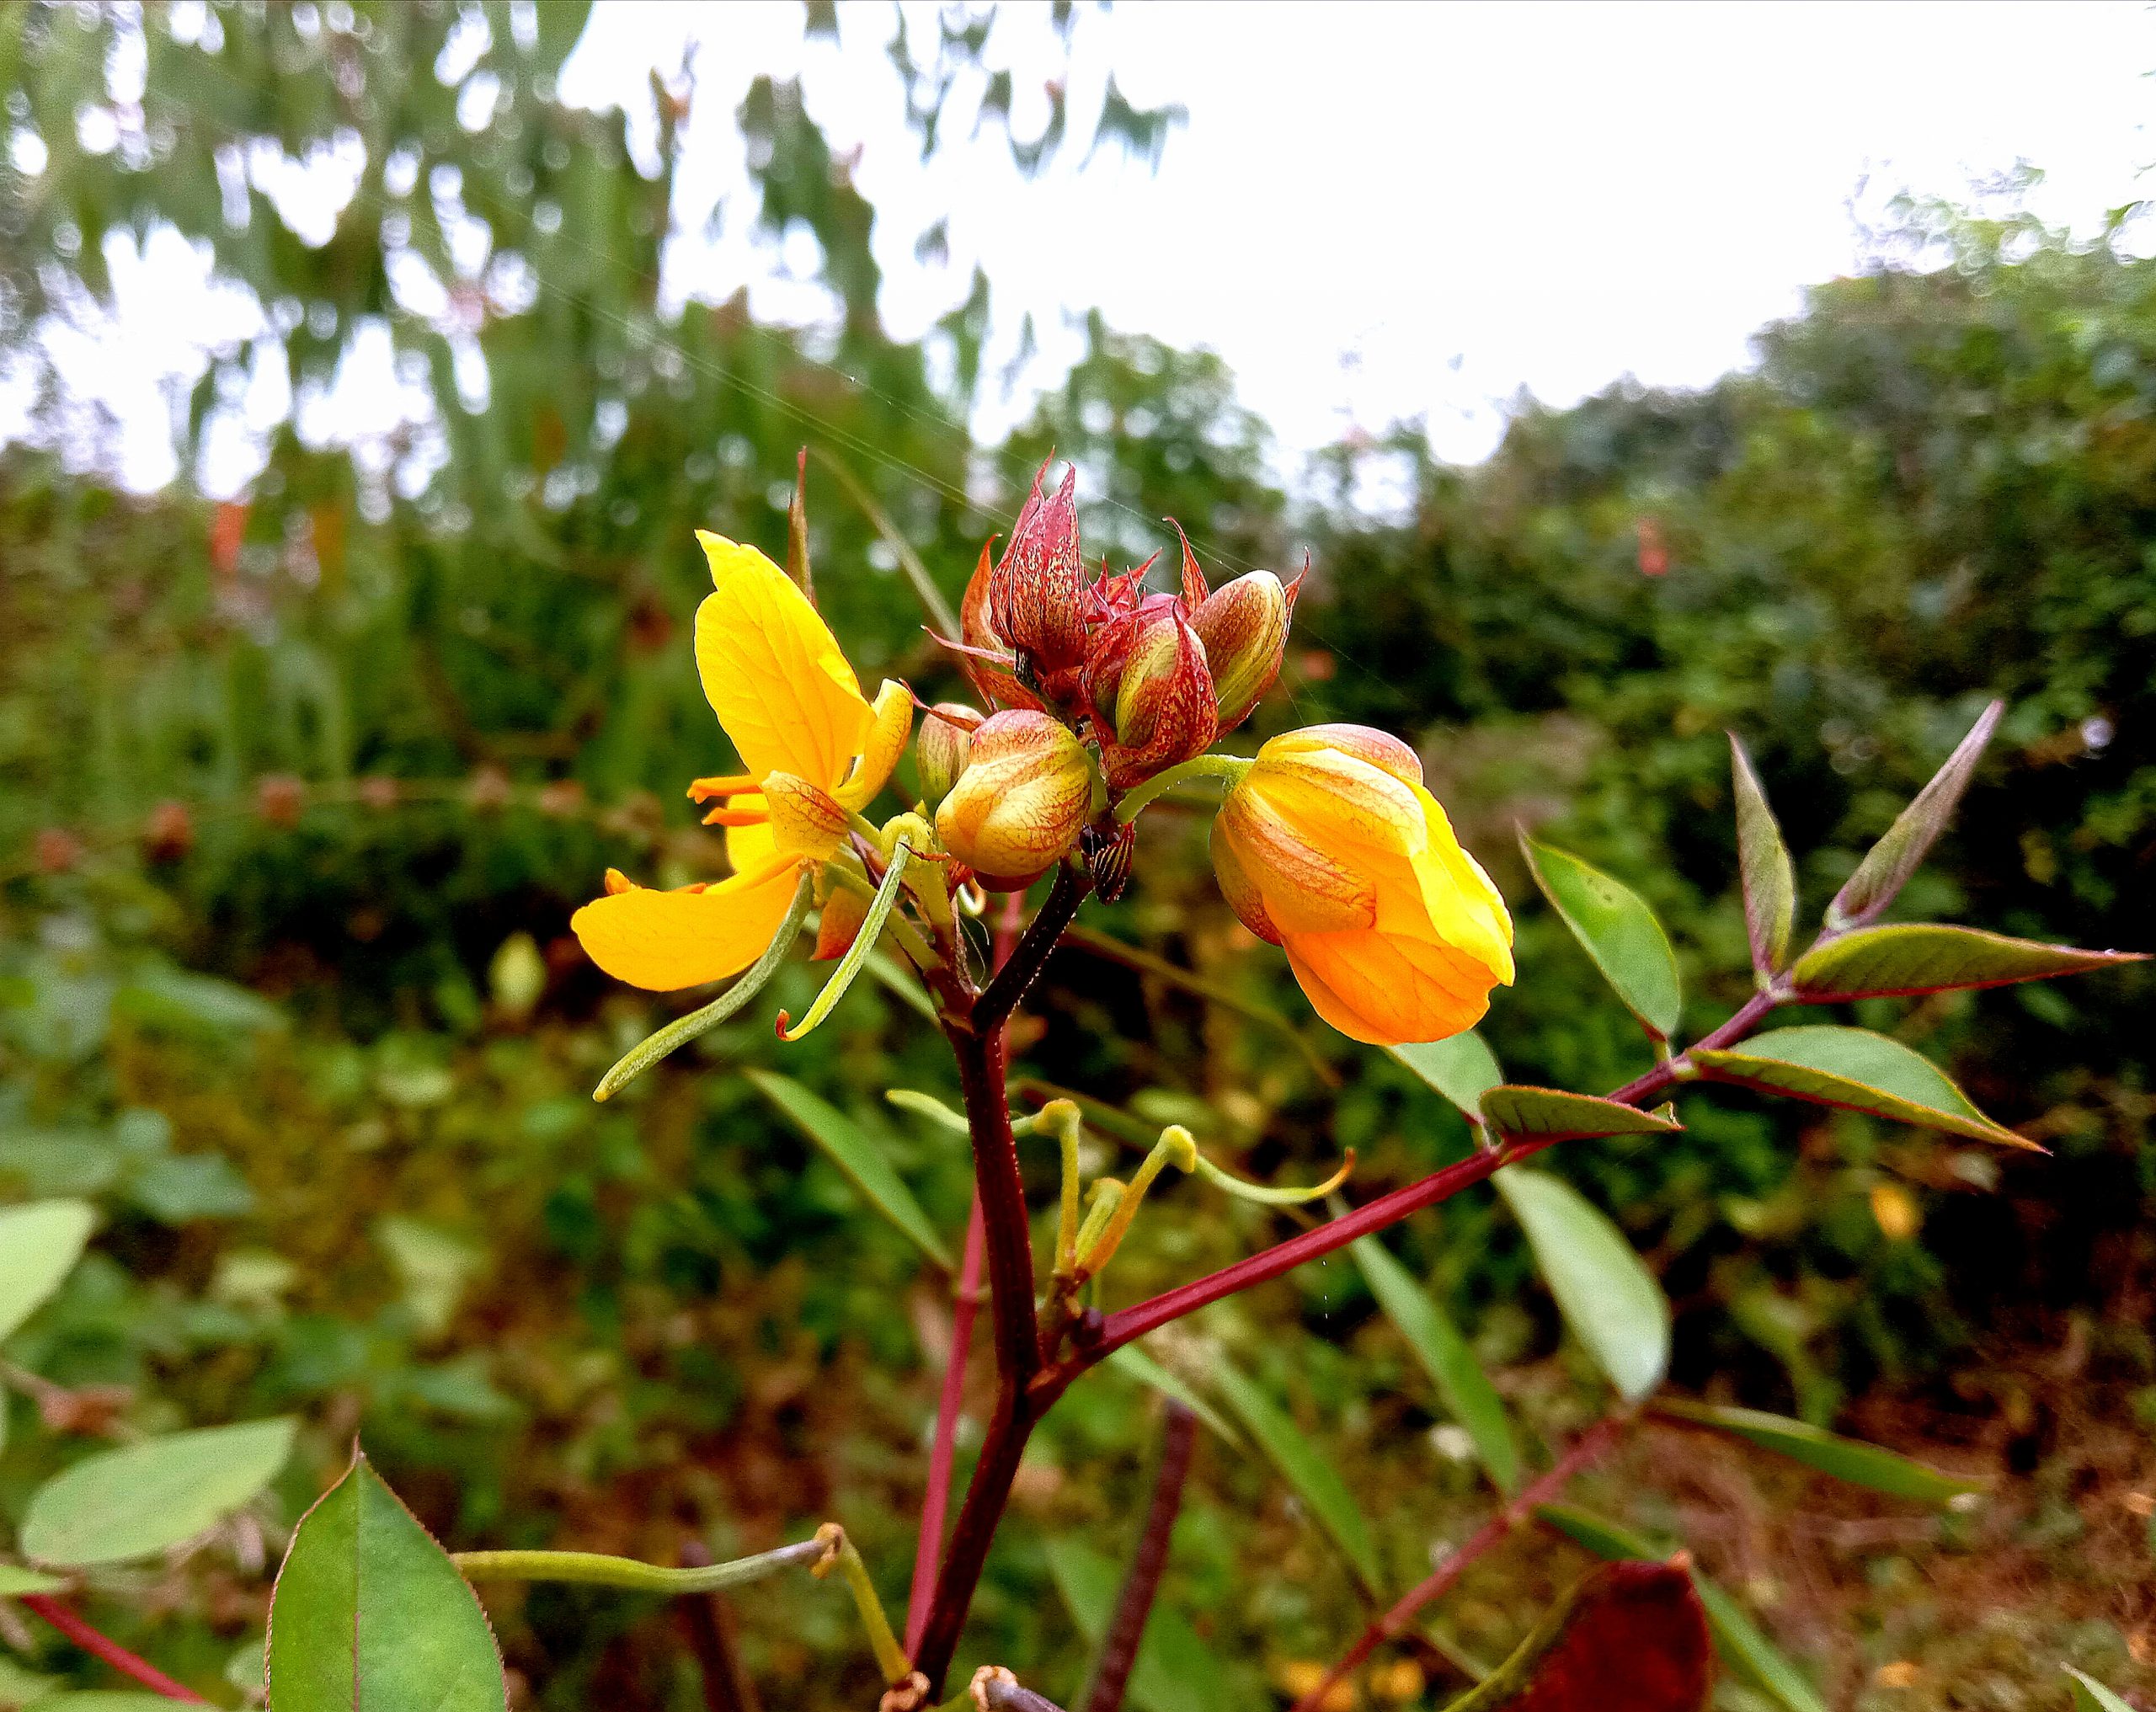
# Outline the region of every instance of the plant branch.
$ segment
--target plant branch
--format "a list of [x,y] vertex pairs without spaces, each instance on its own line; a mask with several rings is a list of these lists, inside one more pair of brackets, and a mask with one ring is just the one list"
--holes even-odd
[[936,1582],[937,1561],[942,1548],[954,1470],[957,1426],[962,1411],[965,1373],[979,1300],[985,1249],[985,1229],[980,1200],[977,1193],[973,1199],[953,1307],[951,1346],[941,1390],[922,1510],[905,1626],[905,1645],[909,1655],[917,1654]]
[[[731,1631],[730,1616],[718,1594],[712,1592],[680,1599],[675,1605],[676,1619],[698,1667],[707,1712],[760,1712],[753,1689],[743,1673]],[[713,1560],[700,1542],[691,1541],[680,1553],[683,1567],[693,1569],[708,1566]]]
[[1081,1712],[1118,1712],[1159,1587],[1195,1444],[1198,1417],[1186,1405],[1171,1400],[1166,1403],[1162,1439],[1148,1512],[1135,1543],[1117,1603],[1096,1660],[1089,1686],[1078,1702]]
[[1372,1621],[1323,1681],[1299,1699],[1291,1712],[1315,1712],[1328,1703],[1335,1688],[1364,1663],[1380,1645],[1404,1634],[1418,1612],[1450,1590],[1478,1560],[1501,1543],[1541,1505],[1559,1496],[1572,1478],[1607,1452],[1630,1417],[1610,1415],[1598,1421],[1579,1437],[1551,1468],[1510,1500],[1428,1576],[1380,1617]]
[[24,1595],[17,1601],[78,1646],[157,1694],[175,1701],[207,1705],[212,1704],[104,1635],[76,1613],[71,1608],[49,1595]]
[[1006,962],[993,977],[974,1005],[974,1028],[984,1033],[998,1031],[1042,972],[1049,956],[1092,887],[1092,881],[1084,869],[1067,863],[1059,867],[1049,893]]
[[[1176,1319],[1332,1252],[1358,1237],[1380,1231],[1493,1175],[1496,1171],[1554,1144],[1556,1138],[1515,1137],[1390,1192],[1367,1204],[1204,1277],[1107,1316],[1100,1337],[1069,1359],[1057,1372],[1064,1384],[1118,1347]],[[1605,1097],[1638,1107],[1693,1073],[1686,1053],[1679,1053]],[[1749,1034],[1759,1021],[1788,997],[1777,991],[1755,995],[1725,1022],[1695,1044],[1699,1048],[1720,1049]]]

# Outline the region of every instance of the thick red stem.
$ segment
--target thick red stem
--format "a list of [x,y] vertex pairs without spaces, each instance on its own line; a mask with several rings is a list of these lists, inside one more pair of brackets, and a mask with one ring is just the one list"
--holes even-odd
[[159,1671],[154,1667],[94,1629],[70,1608],[48,1595],[21,1595],[17,1602],[37,1615],[79,1647],[154,1692],[173,1700],[191,1704],[211,1704],[208,1700]]
[[1434,1571],[1369,1625],[1326,1677],[1299,1700],[1291,1712],[1315,1712],[1328,1702],[1334,1688],[1359,1667],[1380,1645],[1402,1635],[1419,1611],[1447,1592],[1476,1561],[1499,1544],[1541,1505],[1557,1497],[1569,1480],[1610,1448],[1627,1419],[1609,1416],[1582,1434],[1553,1466],[1495,1513]]

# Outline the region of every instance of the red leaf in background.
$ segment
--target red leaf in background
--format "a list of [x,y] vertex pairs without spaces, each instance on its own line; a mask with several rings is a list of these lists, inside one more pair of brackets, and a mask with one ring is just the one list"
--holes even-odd
[[1641,574],[1651,577],[1661,577],[1669,569],[1669,558],[1666,543],[1658,520],[1651,516],[1641,516],[1636,523],[1638,568]]
[[1629,1561],[1604,1565],[1578,1583],[1506,1663],[1448,1712],[1703,1712],[1711,1688],[1710,1642],[1705,1613],[1682,1556],[1668,1563]]
[[222,577],[228,579],[236,572],[249,516],[249,507],[245,502],[221,502],[215,509],[209,538],[210,554],[214,568]]

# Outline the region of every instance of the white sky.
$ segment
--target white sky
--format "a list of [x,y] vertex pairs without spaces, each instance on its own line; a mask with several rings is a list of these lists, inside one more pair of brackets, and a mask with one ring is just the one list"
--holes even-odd
[[[883,54],[892,18],[884,4],[842,5],[840,46],[802,45],[797,4],[603,7],[563,81],[577,99],[637,101],[648,67],[675,67],[684,38],[699,37],[697,105],[721,121],[691,143],[716,189],[739,188],[730,115],[755,72],[804,72],[808,109],[839,147],[863,144],[860,183],[879,207],[887,321],[901,334],[918,332],[962,292],[976,255],[985,264],[1005,339],[1031,309],[1043,334],[1095,305],[1118,327],[1219,351],[1239,374],[1244,398],[1274,426],[1286,467],[1348,429],[1424,415],[1440,453],[1465,461],[1487,455],[1518,388],[1561,405],[1630,373],[1650,383],[1701,384],[1748,360],[1750,334],[1797,307],[1801,288],[1855,264],[1850,197],[1868,179],[1870,207],[1898,188],[1964,195],[1972,178],[2029,161],[2047,175],[2031,205],[2048,220],[2090,231],[2109,209],[2148,194],[2156,18],[2142,4],[1686,5],[1125,4],[1081,26],[1081,65],[1113,64],[1134,100],[1187,107],[1158,175],[1112,157],[1027,184],[985,148],[921,174]],[[721,294],[758,272],[735,220],[696,282]],[[933,214],[954,204],[953,259],[947,275],[913,266],[911,240]],[[1044,8],[1006,3],[990,47],[1044,30]],[[753,294],[760,311],[800,312],[799,293],[766,282]],[[1022,400],[985,412],[990,434],[1019,413]]]
[[[2093,232],[2108,210],[2156,192],[2148,115],[2156,110],[2156,11],[2138,3],[1437,5],[1126,0],[1105,16],[1081,8],[1070,106],[1089,125],[1108,67],[1136,103],[1187,107],[1157,174],[1109,151],[1081,171],[1083,136],[1041,179],[1022,179],[998,140],[946,148],[924,169],[885,54],[894,13],[882,0],[841,5],[841,41],[803,43],[799,0],[602,3],[561,79],[566,99],[626,108],[648,140],[653,67],[671,75],[693,39],[696,95],[676,198],[681,225],[701,234],[717,200],[717,239],[683,238],[669,251],[669,293],[722,298],[746,283],[759,315],[798,323],[829,317],[813,242],[759,239],[734,112],[756,73],[802,77],[808,107],[877,208],[884,321],[899,338],[917,337],[963,295],[978,259],[992,281],[991,375],[1015,348],[1022,315],[1032,312],[1043,349],[1011,395],[987,387],[976,429],[997,440],[1063,372],[1081,344],[1073,319],[1097,306],[1115,327],[1219,352],[1278,438],[1278,472],[1294,483],[1308,454],[1347,433],[1422,417],[1440,455],[1466,462],[1489,453],[1520,390],[1561,406],[1630,373],[1653,385],[1701,385],[1748,360],[1753,332],[1798,307],[1801,288],[1856,264],[1852,195],[1874,214],[1897,189],[1965,197],[1972,179],[2027,161],[2047,173],[2030,205],[2049,221]],[[122,426],[121,477],[140,489],[172,479],[173,404],[201,366],[193,341],[254,312],[211,290],[169,232],[143,257],[110,254],[120,302],[99,335],[55,350],[76,391]],[[988,57],[1018,67],[1017,130],[1031,136],[1046,111],[1039,77],[1057,61],[1045,3],[1004,0]],[[296,406],[278,365],[263,366],[200,477],[221,493],[249,479],[248,440]],[[412,411],[387,364],[355,360],[332,413],[340,421],[402,419]],[[282,198],[334,210],[350,195],[351,163],[264,163]],[[948,266],[917,264],[914,239],[940,214],[953,216]],[[27,395],[0,376],[0,440],[23,430]],[[936,8],[909,0],[916,52],[933,48]],[[945,115],[946,136],[963,141],[974,116],[963,90]],[[200,7],[180,6],[170,19],[199,29]]]

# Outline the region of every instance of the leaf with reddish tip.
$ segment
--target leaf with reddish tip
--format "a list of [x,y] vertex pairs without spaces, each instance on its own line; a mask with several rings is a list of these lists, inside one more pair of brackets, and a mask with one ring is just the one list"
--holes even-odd
[[1621,1561],[1601,1565],[1575,1586],[1505,1663],[1447,1712],[1703,1712],[1713,1683],[1710,1645],[1705,1612],[1689,1573],[1680,1564]]
[[1692,1050],[1687,1059],[1705,1078],[2031,1150],[2044,1150],[1985,1116],[1943,1072],[1913,1050],[1882,1035],[1858,1028],[1809,1025],[1777,1029],[1754,1037],[1736,1051]]
[[1868,997],[1914,995],[1949,989],[1983,988],[2081,973],[2144,959],[2142,953],[2089,950],[2013,938],[1971,928],[1930,923],[1870,927],[1841,936],[1804,954],[1790,973],[1798,996],[1812,1003]]
[[1739,859],[1748,931],[1754,968],[1763,977],[1777,973],[1787,962],[1796,904],[1796,882],[1790,853],[1762,786],[1739,739],[1729,733]]
[[1529,868],[1543,893],[1625,1004],[1657,1038],[1668,1039],[1678,1026],[1682,990],[1675,958],[1663,928],[1645,900],[1615,879],[1569,854],[1529,839],[1523,834],[1519,841]]
[[1504,1085],[1487,1089],[1481,1097],[1481,1114],[1487,1123],[1504,1136],[1554,1141],[1626,1134],[1673,1133],[1682,1126],[1648,1112],[1600,1097],[1524,1085]]
[[1828,906],[1828,927],[1837,931],[1868,922],[1887,906],[1914,872],[1948,823],[2004,712],[2004,701],[1993,701],[1951,755],[1865,857]]
[[506,1712],[506,1683],[491,1629],[477,1597],[447,1555],[374,1471],[357,1452],[349,1470],[300,1521],[275,1586],[264,1656],[270,1704],[280,1712]]

